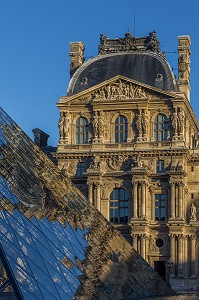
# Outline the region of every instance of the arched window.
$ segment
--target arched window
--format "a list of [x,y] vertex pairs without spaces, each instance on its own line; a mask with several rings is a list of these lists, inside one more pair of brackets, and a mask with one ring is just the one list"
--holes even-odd
[[110,222],[114,224],[127,224],[128,222],[128,197],[127,193],[124,189],[120,188],[116,189],[114,189],[110,196]]
[[162,114],[158,114],[155,119],[154,126],[154,137],[155,141],[163,141],[167,140],[168,136],[168,119],[166,115]]
[[79,144],[87,144],[88,142],[88,120],[84,117],[79,117],[76,123],[76,143]]
[[115,142],[118,143],[126,142],[127,141],[128,131],[128,127],[127,129],[128,124],[127,119],[125,116],[119,115],[115,121]]

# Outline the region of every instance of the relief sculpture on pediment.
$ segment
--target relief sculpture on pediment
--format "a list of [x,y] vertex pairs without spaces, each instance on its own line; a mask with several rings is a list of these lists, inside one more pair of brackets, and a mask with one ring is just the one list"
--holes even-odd
[[93,99],[104,100],[110,100],[108,99],[117,100],[133,98],[144,98],[148,97],[144,88],[140,86],[136,85],[132,83],[123,82],[119,79],[117,82],[110,84],[95,91],[92,94]]

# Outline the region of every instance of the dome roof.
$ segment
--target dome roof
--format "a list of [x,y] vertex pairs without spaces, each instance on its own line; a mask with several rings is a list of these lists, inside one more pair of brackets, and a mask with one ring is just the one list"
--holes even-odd
[[113,77],[118,75],[122,75],[129,78],[167,91],[176,91],[176,81],[173,73],[168,63],[162,54],[153,52],[145,51],[137,51],[135,52],[128,52],[112,53],[103,55],[99,55],[87,61],[81,65],[73,75],[69,84],[68,91],[68,95],[72,95],[85,90],[105,81]]

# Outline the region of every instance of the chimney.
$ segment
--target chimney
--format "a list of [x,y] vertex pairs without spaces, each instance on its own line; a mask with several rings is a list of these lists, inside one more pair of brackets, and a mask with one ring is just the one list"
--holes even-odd
[[46,147],[48,145],[48,141],[49,135],[44,132],[38,128],[33,129],[32,131],[34,135],[34,142],[38,147],[43,148],[41,147]]
[[71,42],[70,45],[70,74],[71,78],[72,76],[78,67],[79,67],[83,64],[84,60],[84,50],[85,50],[83,42]]
[[178,50],[179,57],[178,58],[178,76],[179,90],[182,92],[184,92],[189,102],[190,100],[190,57],[191,53],[190,49],[191,41],[190,36],[179,36],[178,39],[179,43]]

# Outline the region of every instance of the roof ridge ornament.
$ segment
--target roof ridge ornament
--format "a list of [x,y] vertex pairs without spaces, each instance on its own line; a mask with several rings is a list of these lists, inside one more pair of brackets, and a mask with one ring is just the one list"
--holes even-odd
[[103,34],[100,34],[100,43],[98,47],[99,53],[100,54],[106,54],[119,52],[134,51],[150,51],[158,53],[160,53],[159,45],[160,43],[158,39],[157,40],[156,31],[151,31],[148,36],[142,37],[135,37],[129,32],[125,33],[125,37],[123,38],[119,38],[113,39],[107,38],[107,36]]

